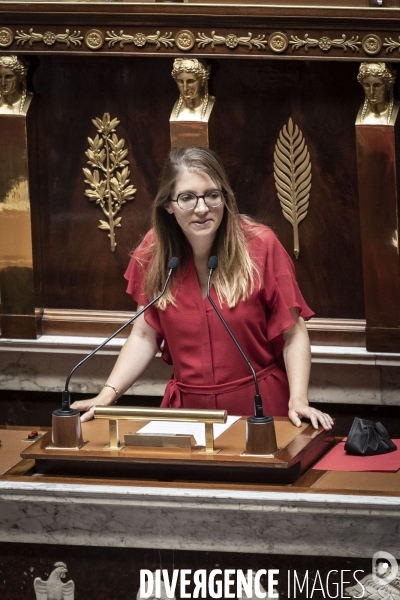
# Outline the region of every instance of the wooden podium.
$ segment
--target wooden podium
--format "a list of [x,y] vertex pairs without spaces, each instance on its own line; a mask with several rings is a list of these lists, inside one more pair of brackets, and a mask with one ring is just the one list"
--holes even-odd
[[[242,417],[214,441],[218,453],[208,454],[201,448],[196,447],[191,450],[179,450],[164,448],[135,448],[127,446],[116,450],[105,449],[108,442],[108,424],[101,419],[83,423],[83,438],[88,442],[79,450],[62,450],[49,448],[51,441],[50,431],[21,454],[22,459],[34,459],[37,473],[55,476],[59,475],[68,476],[90,477],[151,478],[161,481],[207,481],[230,482],[271,483],[292,483],[324,453],[334,444],[334,436],[332,431],[316,430],[311,426],[303,423],[300,428],[295,427],[287,418],[281,417],[275,418],[275,422],[278,451],[274,457],[256,456],[248,456],[244,454],[246,443],[246,417]],[[120,435],[134,433],[143,426],[146,422],[120,421]]]

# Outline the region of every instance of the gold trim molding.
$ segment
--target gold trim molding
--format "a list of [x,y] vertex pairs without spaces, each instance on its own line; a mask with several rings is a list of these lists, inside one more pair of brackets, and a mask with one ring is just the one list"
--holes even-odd
[[324,52],[328,52],[332,48],[342,48],[346,53],[349,48],[353,51],[359,52],[362,43],[359,40],[359,36],[352,36],[348,41],[345,33],[338,39],[333,39],[333,40],[326,36],[322,36],[319,40],[310,38],[309,34],[305,34],[303,39],[301,39],[297,36],[291,35],[291,40],[289,43],[294,51],[303,48],[307,53],[310,48],[315,48],[317,47]]
[[172,31],[162,34],[160,30],[151,35],[144,32],[125,33],[122,29],[118,32],[112,31],[104,32],[96,28],[89,29],[82,35],[80,30],[71,32],[68,28],[62,33],[57,33],[50,30],[43,33],[35,32],[31,27],[27,33],[23,29],[12,31],[9,27],[0,27],[0,48],[7,48],[15,42],[22,47],[26,44],[33,48],[37,43],[42,43],[49,47],[61,43],[72,49],[84,45],[90,50],[96,52],[102,49],[106,43],[110,49],[119,46],[122,50],[128,45],[134,45],[137,49],[141,49],[150,44],[155,46],[156,50],[165,49],[175,51],[188,52],[196,46],[200,50],[210,47],[212,50],[227,49],[232,52],[238,48],[246,48],[250,51],[269,51],[275,54],[285,53],[290,46],[293,51],[308,53],[310,49],[319,50],[323,55],[334,49],[340,49],[344,52],[350,50],[354,53],[364,52],[367,56],[376,56],[383,50],[388,54],[400,49],[400,38],[397,34],[393,36],[381,37],[375,33],[365,35],[355,34],[343,34],[338,38],[332,38],[326,35],[319,37],[311,37],[309,33],[301,34],[287,34],[280,31],[260,33],[254,36],[252,32],[246,33],[230,32],[220,36],[216,30],[212,30],[210,34],[203,32],[198,32],[196,37],[194,32],[188,29],[179,30],[175,35]]
[[379,36],[374,34],[370,34],[365,36],[362,41],[362,48],[366,54],[375,55],[379,53],[382,47],[382,41]]
[[172,48],[174,44],[175,40],[171,33],[166,32],[164,36],[161,35],[160,31],[157,31],[155,35],[146,35],[143,33],[136,33],[132,35],[124,34],[122,29],[118,35],[114,31],[110,32],[108,30],[106,39],[109,47],[113,47],[118,43],[121,48],[123,48],[125,44],[133,44],[139,48],[144,46],[148,43],[157,45],[156,46],[157,51],[161,46]]
[[269,36],[268,41],[268,45],[270,49],[274,52],[279,53],[283,53],[287,48],[289,44],[289,41],[286,35],[280,32],[274,32]]
[[105,39],[103,33],[96,29],[91,29],[85,34],[84,39],[86,46],[92,50],[99,50],[104,44]]
[[230,33],[225,36],[216,35],[216,31],[212,31],[210,37],[203,33],[198,33],[199,38],[195,38],[199,48],[204,48],[211,43],[211,48],[214,49],[218,45],[224,45],[230,49],[234,49],[238,46],[245,46],[251,50],[255,47],[260,50],[265,50],[267,46],[266,35],[258,35],[255,39],[250,32],[247,36],[239,37],[232,33]]
[[13,33],[10,29],[6,27],[2,27],[1,29],[0,27],[0,47],[4,48],[9,46],[13,43],[14,37]]
[[391,38],[385,38],[385,42],[382,46],[386,48],[386,54],[391,53],[393,53],[394,50],[398,49],[400,53],[400,35],[397,42],[390,37]]
[[67,28],[65,34],[56,34],[50,31],[43,33],[45,34],[35,33],[32,27],[27,34],[22,29],[21,31],[17,30],[15,38],[17,45],[23,46],[26,42],[30,46],[38,42],[44,42],[46,45],[51,46],[58,42],[66,44],[68,48],[72,44],[75,46],[80,46],[84,37],[80,35],[80,31],[74,31],[71,35],[69,30]]
[[178,48],[183,51],[187,51],[191,50],[194,46],[196,41],[194,35],[191,31],[187,30],[181,30],[176,34],[175,39],[175,43]]

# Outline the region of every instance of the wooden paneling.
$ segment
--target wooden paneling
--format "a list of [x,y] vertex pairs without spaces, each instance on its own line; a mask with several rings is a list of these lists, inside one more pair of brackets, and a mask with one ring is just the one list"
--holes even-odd
[[356,125],[360,210],[367,331],[367,349],[384,352],[397,352],[400,347],[400,284],[399,235],[399,187],[398,170],[400,165],[399,128],[400,119],[397,115],[395,126]]
[[[168,122],[170,107],[154,89],[164,90],[169,82],[172,93],[174,83],[168,72],[155,74],[148,60],[139,66],[137,59],[81,59],[74,57],[45,58],[37,61],[32,83],[38,96],[38,126],[41,143],[39,195],[37,201],[41,206],[42,223],[41,232],[43,255],[43,301],[45,307],[81,309],[128,310],[132,308],[131,301],[124,291],[123,274],[129,261],[129,253],[148,229],[150,206],[163,160],[168,150]],[[91,119],[103,115],[105,111],[122,120],[116,133],[125,139],[128,148],[132,182],[138,190],[135,199],[124,206],[122,212],[122,228],[117,230],[117,251],[111,254],[107,233],[98,229],[99,220],[104,217],[100,208],[84,196],[86,185],[81,169],[87,166],[86,150],[88,146],[87,137],[95,137],[96,131]],[[164,131],[153,128],[155,117],[157,122],[165,123]]]
[[[37,98],[40,159],[35,207],[40,207],[42,252],[43,266],[43,304],[45,308],[127,311],[132,309],[131,299],[124,292],[123,274],[129,260],[129,253],[148,229],[150,207],[162,166],[169,149],[169,114],[178,93],[170,74],[172,58],[71,57],[36,57],[32,61],[32,82]],[[260,219],[272,227],[294,260],[301,289],[317,316],[327,318],[362,319],[364,315],[354,132],[354,119],[363,95],[356,80],[357,64],[331,63],[329,69],[321,63],[287,61],[212,60],[211,92],[218,98],[215,107],[218,129],[215,147],[226,164],[241,211]],[[91,119],[105,112],[122,120],[116,133],[125,139],[128,147],[132,182],[137,189],[135,199],[125,204],[122,210],[122,228],[117,230],[117,250],[111,254],[107,234],[97,228],[102,211],[84,196],[82,168],[86,166],[87,136],[93,137],[96,132]],[[310,152],[313,169],[313,184],[308,218],[300,225],[300,256],[297,261],[293,255],[292,228],[283,217],[276,194],[273,176],[273,151],[279,132],[290,116],[301,129]]]
[[[300,286],[306,299],[319,318],[336,323],[331,331],[317,326],[311,334],[322,343],[343,343],[348,333],[362,345],[366,335],[358,326],[365,318],[361,252],[365,243],[360,236],[354,121],[364,93],[356,80],[359,61],[400,61],[398,37],[400,25],[399,0],[383,0],[383,9],[373,0],[311,0],[306,4],[296,0],[290,5],[230,5],[178,3],[57,3],[36,1],[22,10],[19,2],[0,5],[0,26],[9,27],[14,38],[3,52],[31,55],[30,88],[34,90],[37,107],[36,130],[30,132],[30,142],[38,151],[38,161],[31,168],[34,267],[35,273],[36,307],[57,311],[130,311],[134,306],[124,291],[123,275],[132,249],[149,227],[149,211],[162,165],[169,148],[169,114],[178,94],[170,73],[174,56],[202,56],[212,63],[210,92],[218,98],[213,113],[218,121],[214,146],[225,162],[242,210],[271,225],[292,257],[292,229],[283,217],[276,195],[273,174],[273,151],[279,132],[290,116],[303,132],[311,156],[313,175],[309,214],[300,227],[300,258],[294,261]],[[90,119],[107,111],[121,119],[117,134],[126,140],[130,158],[131,181],[137,189],[136,198],[122,208],[122,228],[117,231],[118,250],[112,255],[106,233],[96,228],[102,211],[85,197],[82,169],[86,164],[87,137],[96,133]],[[368,323],[369,349],[392,350],[398,347],[397,324]],[[182,28],[191,30],[196,40],[190,52],[179,51],[176,35]],[[268,42],[270,34],[278,30],[287,36],[289,46],[280,53]],[[84,36],[95,27],[106,38],[99,48],[93,51]],[[67,32],[75,41],[59,38]],[[343,328],[338,322],[357,323]],[[385,307],[390,294],[383,294]],[[51,329],[57,319],[46,323]],[[129,36],[117,41],[116,35]],[[369,297],[375,293],[366,287]]]

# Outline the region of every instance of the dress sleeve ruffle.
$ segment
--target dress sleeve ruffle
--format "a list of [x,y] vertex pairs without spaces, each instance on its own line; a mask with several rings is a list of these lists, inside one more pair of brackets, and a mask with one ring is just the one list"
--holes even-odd
[[[148,250],[153,241],[153,232],[149,231],[144,238],[141,244],[137,247],[133,253],[129,264],[124,276],[128,282],[126,292],[140,305],[144,306],[149,303],[145,290],[145,276],[148,269],[150,259]],[[149,325],[158,332],[160,338],[157,342],[160,348],[162,341],[163,334],[158,311],[153,305],[144,314],[144,318]]]
[[265,262],[263,266],[264,288],[263,288],[265,300],[268,308],[268,340],[280,346],[283,342],[282,333],[293,326],[295,322],[290,312],[290,308],[297,308],[301,316],[306,320],[310,319],[314,314],[305,301],[301,293],[295,277],[295,272],[293,262],[273,232],[267,229],[262,237],[266,244]]

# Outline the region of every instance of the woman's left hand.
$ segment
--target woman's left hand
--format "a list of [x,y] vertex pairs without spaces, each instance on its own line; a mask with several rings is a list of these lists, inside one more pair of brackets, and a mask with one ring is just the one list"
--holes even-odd
[[289,409],[288,416],[295,426],[300,427],[302,417],[310,419],[312,425],[316,430],[321,425],[326,430],[332,429],[334,423],[329,414],[321,412],[320,410],[310,407],[308,402],[300,401],[289,401]]

